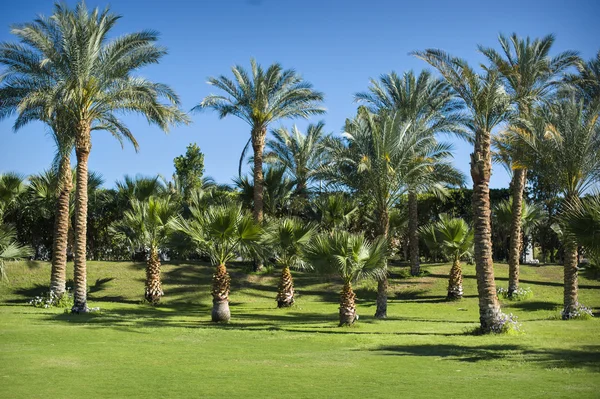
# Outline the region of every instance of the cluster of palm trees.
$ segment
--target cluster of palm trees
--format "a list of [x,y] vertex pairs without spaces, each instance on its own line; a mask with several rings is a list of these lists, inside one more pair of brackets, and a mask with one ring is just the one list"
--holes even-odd
[[[185,235],[217,265],[213,280],[213,321],[229,320],[229,277],[225,264],[238,256],[255,260],[257,270],[269,256],[283,269],[277,297],[278,306],[290,306],[295,300],[290,268],[313,268],[326,272],[337,271],[344,282],[340,307],[340,324],[350,324],[356,319],[352,283],[363,276],[378,279],[376,318],[387,317],[387,250],[401,199],[407,197],[411,274],[420,275],[419,240],[453,261],[448,290],[449,300],[463,296],[460,259],[472,253],[476,267],[481,329],[485,332],[494,331],[503,318],[496,292],[492,254],[492,215],[489,188],[493,160],[501,163],[512,172],[509,232],[509,296],[518,290],[524,226],[524,190],[529,172],[550,177],[565,201],[559,228],[565,247],[565,275],[564,318],[569,318],[579,307],[577,296],[577,250],[582,245],[594,252],[597,235],[597,203],[580,199],[600,178],[600,55],[586,64],[571,50],[550,58],[554,36],[534,39],[499,36],[501,51],[479,46],[488,63],[477,70],[464,60],[433,48],[412,53],[439,71],[439,78],[427,71],[386,74],[372,81],[367,90],[354,96],[359,105],[355,116],[346,121],[342,136],[326,135],[323,123],[309,125],[305,134],[296,129],[275,128],[268,140],[268,131],[278,121],[324,114],[323,96],[295,71],[274,63],[265,69],[252,58],[250,71],[236,64],[232,69],[233,78],[222,75],[207,81],[219,92],[206,97],[191,111],[214,110],[222,118],[233,115],[250,124],[250,137],[240,159],[239,194],[220,196],[213,189],[199,189],[187,194],[187,206],[183,213],[164,195],[131,200],[122,220],[111,227],[114,234],[149,252],[145,296],[150,303],[158,303],[163,293],[160,281],[160,251],[174,232]],[[103,130],[138,147],[132,132],[116,117],[118,112],[136,112],[165,131],[171,126],[190,122],[172,88],[133,75],[145,65],[159,62],[167,51],[156,44],[157,34],[152,30],[106,39],[119,17],[107,10],[88,10],[82,2],[72,9],[57,3],[52,15],[12,29],[19,43],[0,43],[0,63],[5,67],[0,79],[0,119],[16,114],[15,131],[33,120],[47,124],[56,142],[56,207],[53,239],[51,292],[63,294],[71,191],[75,186],[74,217],[74,312],[87,312],[86,284],[88,185],[87,161],[92,147],[92,132]],[[464,185],[466,178],[452,166],[452,145],[440,139],[452,135],[472,143],[471,162],[473,226],[444,214],[430,225],[419,227],[417,195],[427,192],[444,198],[449,187]],[[303,204],[312,201],[316,181],[337,194],[318,199],[319,226],[308,223]],[[283,191],[298,204],[293,218],[280,219]],[[252,180],[240,174],[248,148],[252,148]],[[350,215],[360,213],[368,223],[352,227]],[[73,181],[70,156],[74,150],[78,164]],[[590,228],[582,229],[575,220],[588,220]],[[348,204],[343,197],[350,196],[360,207]],[[252,218],[244,210],[252,208]]]

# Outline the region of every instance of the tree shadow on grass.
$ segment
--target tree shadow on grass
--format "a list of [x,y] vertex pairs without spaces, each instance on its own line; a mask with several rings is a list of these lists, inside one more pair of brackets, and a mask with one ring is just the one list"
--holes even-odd
[[532,301],[512,302],[508,302],[503,304],[507,307],[533,312],[533,311],[546,310],[552,311],[556,310],[561,306],[559,303],[547,301]]
[[405,345],[383,346],[372,350],[391,356],[416,356],[435,357],[462,362],[476,363],[482,361],[497,360],[501,359],[511,361],[532,363],[544,368],[586,368],[600,371],[600,345],[585,346],[580,349],[532,349],[517,344],[474,346],[466,346],[447,344],[422,344],[420,345]]
[[[526,280],[521,279],[518,281],[522,284],[539,285],[553,287],[563,287],[564,285],[563,283],[559,282],[546,281],[542,281]],[[600,289],[600,285],[595,285],[579,284],[579,289]],[[427,277],[442,278],[447,278],[447,275],[435,274],[431,274]],[[508,282],[508,278],[504,277],[495,277],[495,281],[503,281]],[[476,279],[476,276],[472,275],[463,275],[463,279]]]

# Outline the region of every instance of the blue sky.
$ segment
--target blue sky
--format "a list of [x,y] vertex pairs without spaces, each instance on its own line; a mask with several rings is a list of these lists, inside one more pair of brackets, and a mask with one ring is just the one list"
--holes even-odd
[[[425,63],[408,55],[410,51],[433,47],[442,49],[475,63],[484,61],[476,49],[477,44],[497,47],[497,33],[536,37],[552,33],[556,35],[554,53],[570,49],[578,50],[585,59],[591,58],[600,48],[600,24],[595,20],[600,11],[600,2],[596,0],[564,1],[513,1],[495,2],[462,0],[450,1],[351,1],[224,0],[214,1],[170,0],[113,0],[110,4],[112,11],[123,16],[115,30],[115,35],[146,29],[158,30],[161,34],[160,44],[168,47],[169,53],[160,64],[141,70],[138,74],[170,85],[181,95],[184,110],[188,111],[212,90],[206,82],[208,76],[228,74],[233,63],[248,67],[251,56],[264,66],[278,61],[286,68],[294,68],[326,96],[327,114],[314,120],[323,119],[329,132],[339,134],[345,119],[355,113],[354,93],[367,89],[369,78],[391,71],[419,70],[427,67]],[[249,126],[234,117],[220,120],[215,113],[192,114],[192,125],[173,128],[168,136],[139,117],[123,117],[141,144],[139,154],[130,145],[123,148],[108,133],[98,132],[94,135],[89,168],[102,174],[108,187],[125,174],[164,175],[170,177],[173,172],[173,158],[183,153],[190,142],[196,142],[205,154],[206,173],[222,183],[229,183],[236,174],[239,155],[249,135]],[[0,172],[15,171],[25,174],[37,173],[50,166],[54,151],[53,143],[42,124],[32,124],[15,134],[12,130],[13,118],[0,122]],[[4,1],[0,18],[0,41],[13,41],[9,25],[30,21],[38,14],[51,14],[53,1],[45,0]],[[450,138],[455,143],[455,164],[468,175],[469,145]],[[501,167],[495,165],[491,187],[508,186],[508,177]],[[105,7],[109,2],[89,0],[88,7]],[[295,122],[285,120],[280,125],[290,126]],[[296,121],[301,128],[307,125],[307,121]]]

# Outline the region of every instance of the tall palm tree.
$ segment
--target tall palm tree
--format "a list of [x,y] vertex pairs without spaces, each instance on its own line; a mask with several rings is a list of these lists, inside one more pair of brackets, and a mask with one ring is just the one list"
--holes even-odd
[[[74,279],[75,283],[73,312],[87,312],[86,281],[87,184],[87,164],[91,148],[91,132],[101,130],[108,131],[121,142],[125,139],[131,142],[137,150],[138,146],[133,134],[117,117],[118,112],[134,112],[145,116],[149,122],[167,131],[170,125],[189,120],[178,108],[179,99],[172,89],[163,84],[155,83],[143,78],[133,76],[132,72],[146,65],[157,63],[166,53],[165,49],[155,45],[158,35],[153,30],[124,35],[108,42],[108,34],[120,17],[111,13],[108,8],[103,11],[96,9],[89,11],[81,1],[73,10],[58,2],[51,17],[40,17],[33,22],[13,27],[12,33],[20,39],[21,44],[3,43],[0,47],[0,62],[8,67],[3,79],[1,97],[6,104],[13,104],[25,120],[31,110],[43,109],[47,115],[53,115],[58,109],[67,111],[68,125],[74,126],[75,150],[77,158],[75,272]],[[38,113],[31,112],[30,118],[37,119]]]
[[490,218],[491,214],[489,191],[492,164],[491,159],[491,131],[506,119],[511,108],[509,96],[504,89],[498,71],[489,70],[482,74],[477,73],[462,59],[453,57],[441,50],[429,49],[424,51],[415,52],[414,55],[436,68],[448,82],[463,101],[468,111],[466,125],[474,137],[474,151],[471,155],[471,174],[473,182],[473,212],[475,245],[474,249],[479,300],[480,323],[482,332],[491,332],[500,322],[502,315],[496,292],[492,255],[491,224]]
[[148,256],[146,269],[145,298],[151,305],[157,305],[164,294],[161,282],[161,265],[159,252],[167,242],[173,229],[173,225],[177,212],[176,204],[170,201],[170,197],[156,197],[152,196],[145,201],[140,201],[136,199],[131,199],[130,208],[123,214],[123,219],[117,222],[111,229],[114,233],[129,242],[132,249],[143,248],[148,248]]
[[[479,50],[488,58],[492,65],[501,75],[509,94],[517,110],[517,117],[522,120],[529,120],[534,105],[546,100],[548,96],[556,85],[560,73],[575,63],[578,59],[576,52],[568,51],[551,58],[549,54],[555,39],[553,35],[548,35],[540,39],[520,38],[514,32],[509,38],[503,35],[499,35],[499,41],[502,48],[502,54],[494,49],[479,46]],[[508,259],[509,267],[509,276],[513,276],[509,282],[508,293],[510,297],[518,288],[519,263],[522,245],[521,224],[521,212],[523,200],[523,194],[526,183],[527,169],[523,167],[523,146],[519,144],[519,140],[512,140],[512,145],[508,147],[508,154],[511,162],[512,176],[510,185],[512,192],[512,220],[511,224]]]
[[[534,116],[529,130],[532,134],[522,135],[523,139],[538,159],[543,159],[545,172],[549,174],[561,189],[566,204],[576,204],[584,193],[600,180],[600,123],[598,117],[599,107],[588,104],[582,99],[578,100],[574,97],[564,97],[556,100],[554,104],[541,110]],[[577,238],[567,234],[564,238],[564,300],[563,319],[570,319],[579,306],[578,299],[578,273]]]
[[291,218],[286,218],[276,223],[276,225],[266,231],[263,238],[263,242],[273,249],[276,262],[283,268],[278,288],[277,301],[279,308],[292,306],[295,302],[294,295],[294,287],[290,268],[303,269],[307,267],[303,257],[304,251],[316,230],[316,225],[308,224],[300,220]]
[[579,74],[570,74],[566,76],[565,81],[578,90],[578,94],[582,96],[586,102],[591,104],[594,107],[600,103],[600,52],[599,50],[595,57],[586,62],[579,61],[576,65]]
[[[375,207],[376,235],[387,240],[389,229],[389,215],[390,211],[406,190],[409,178],[415,171],[411,169],[414,155],[431,147],[433,136],[420,136],[410,129],[410,122],[405,122],[398,113],[385,112],[375,115],[362,106],[353,120],[348,120],[343,138],[334,138],[327,140],[328,159],[319,172],[319,177],[333,184],[350,189],[370,202]],[[384,319],[387,315],[387,277],[384,274],[378,284],[378,293],[376,317]]]
[[33,255],[34,251],[30,247],[21,245],[17,241],[15,228],[0,221],[0,279],[7,280],[7,274],[5,268],[6,261],[16,260]]
[[262,222],[263,216],[263,152],[268,128],[271,123],[281,119],[302,117],[307,118],[312,115],[323,114],[326,110],[319,105],[323,100],[323,94],[312,89],[312,85],[302,79],[300,75],[292,69],[283,70],[281,65],[277,63],[271,65],[266,71],[254,59],[250,59],[251,70],[250,74],[242,67],[238,65],[232,67],[234,81],[222,75],[217,78],[212,77],[207,80],[209,84],[224,92],[222,95],[212,94],[204,98],[193,110],[199,110],[209,108],[218,112],[221,119],[231,114],[243,120],[251,126],[251,135],[250,140],[252,144],[254,164],[253,173],[254,186],[253,203],[253,214],[256,222]]
[[[412,70],[404,73],[401,77],[394,72],[380,77],[379,81],[372,79],[368,92],[355,94],[356,101],[366,102],[371,112],[397,112],[403,120],[410,123],[410,127],[417,135],[426,136],[441,133],[463,134],[461,115],[457,111],[461,110],[463,104],[457,100],[451,88],[443,78],[434,78],[429,71],[424,70],[417,76]],[[464,179],[448,160],[451,156],[450,146],[442,144],[426,157],[416,153],[413,161],[423,163],[422,167],[416,168],[408,185],[409,233],[411,264],[411,274],[416,275],[420,274],[418,224],[418,192],[442,189],[442,183],[461,184]]]
[[355,301],[356,297],[351,285],[362,279],[376,279],[380,281],[387,272],[385,267],[387,252],[387,244],[385,239],[381,237],[370,243],[362,234],[351,234],[345,231],[338,230],[330,234],[317,235],[309,244],[306,251],[306,258],[318,273],[325,274],[337,274],[343,279],[343,287],[340,295],[339,326],[352,325],[357,319]]
[[472,255],[474,243],[474,232],[463,219],[450,217],[442,213],[438,222],[423,227],[419,230],[424,237],[427,244],[432,251],[439,251],[452,260],[453,263],[450,271],[447,300],[456,300],[461,299],[463,295],[462,278],[462,271],[460,261],[463,256]]
[[213,275],[212,286],[213,307],[212,312],[212,322],[228,322],[231,317],[229,307],[230,279],[225,264],[239,255],[252,254],[256,252],[262,233],[262,228],[251,216],[245,213],[239,204],[221,206],[212,206],[205,210],[191,207],[192,217],[188,220],[180,218],[175,222],[176,228],[188,235],[199,246],[200,250],[209,255],[216,270]]
[[302,134],[295,124],[290,131],[282,127],[272,130],[273,138],[268,140],[266,144],[267,151],[264,155],[264,161],[271,164],[283,166],[294,182],[295,184],[295,193],[306,197],[309,184],[314,178],[315,173],[323,161],[324,151],[323,140],[325,137],[323,121],[316,124],[309,124],[307,128],[306,135]]

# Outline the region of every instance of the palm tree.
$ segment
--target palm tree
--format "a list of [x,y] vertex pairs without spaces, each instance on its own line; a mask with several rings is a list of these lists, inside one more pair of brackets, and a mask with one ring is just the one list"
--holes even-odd
[[[522,120],[529,120],[533,106],[545,100],[556,85],[559,74],[572,65],[578,60],[577,53],[570,51],[564,52],[550,59],[549,53],[555,40],[554,35],[547,35],[541,39],[519,38],[515,33],[509,38],[503,35],[499,35],[499,41],[502,48],[502,54],[493,49],[479,46],[479,50],[486,56],[493,66],[501,75],[509,94],[517,109],[517,117]],[[523,193],[526,182],[527,169],[523,167],[522,158],[523,146],[519,144],[519,140],[511,140],[512,144],[507,148],[512,170],[511,188],[512,192],[512,219],[510,231],[509,252],[508,260],[509,266],[509,275],[518,277],[512,279],[512,284],[509,283],[508,293],[510,297],[518,288],[519,263],[522,245],[521,232],[521,212],[523,200]]]
[[492,255],[491,224],[490,218],[491,212],[489,193],[489,183],[491,175],[491,131],[506,119],[510,110],[510,99],[503,87],[498,71],[489,70],[481,75],[474,70],[462,59],[453,57],[441,50],[429,49],[413,54],[436,68],[448,82],[463,101],[468,111],[466,126],[474,136],[474,151],[471,155],[471,174],[473,181],[473,209],[475,246],[474,251],[476,267],[481,330],[486,333],[493,331],[499,325],[502,315],[496,292]]
[[469,256],[473,254],[474,238],[474,232],[462,218],[453,218],[442,213],[438,222],[422,227],[420,231],[429,247],[433,252],[440,251],[453,262],[450,272],[447,300],[456,300],[461,299],[463,295],[462,278],[462,272],[460,260],[464,256]]
[[319,198],[316,205],[317,209],[317,215],[319,223],[324,230],[331,231],[338,229],[346,229],[350,226],[351,219],[358,209],[358,207],[351,197],[343,194],[344,193],[334,193],[332,194],[325,194],[320,197]]
[[316,236],[310,243],[306,251],[306,258],[318,273],[325,274],[337,274],[343,279],[343,286],[340,297],[339,320],[339,326],[352,325],[357,319],[355,301],[356,297],[351,285],[362,279],[376,279],[380,282],[386,273],[386,252],[387,244],[385,239],[379,238],[370,243],[362,234],[352,234],[338,229],[331,234],[324,234]]
[[212,314],[212,322],[228,322],[230,318],[229,302],[230,278],[225,264],[239,255],[255,254],[262,234],[262,228],[251,216],[245,213],[240,205],[234,204],[223,206],[212,206],[205,210],[191,207],[192,218],[188,220],[179,218],[174,225],[181,231],[187,234],[199,246],[200,250],[209,255],[212,262],[216,267],[216,271],[213,275],[212,288],[213,305]]
[[268,140],[266,144],[267,151],[264,155],[264,160],[266,163],[283,166],[295,184],[295,193],[306,197],[309,184],[314,178],[316,171],[322,163],[325,149],[322,143],[325,136],[324,131],[324,122],[317,123],[308,125],[306,135],[302,134],[295,124],[290,132],[283,127],[272,130],[273,138]]
[[[263,204],[264,214],[271,216],[281,216],[289,206],[293,193],[294,181],[286,176],[286,170],[281,166],[272,166],[267,169],[264,175],[263,184]],[[234,184],[241,190],[240,197],[243,204],[250,209],[254,206],[254,182],[244,175],[240,178],[234,178]]]
[[30,247],[19,244],[16,240],[16,232],[14,227],[4,224],[0,219],[0,279],[7,280],[7,274],[5,268],[5,262],[7,261],[16,260],[30,256],[34,253]]
[[[415,171],[411,169],[414,156],[422,150],[429,149],[433,140],[433,136],[418,136],[413,130],[409,130],[410,122],[403,121],[398,113],[383,113],[376,115],[361,107],[356,118],[346,122],[346,132],[342,139],[334,138],[327,140],[328,159],[319,172],[318,176],[332,184],[351,189],[375,207],[376,229],[375,234],[383,239],[387,239],[389,230],[389,215],[390,211],[406,190],[406,183]],[[378,293],[376,317],[385,319],[387,312],[387,277],[384,274],[378,284]]]
[[595,261],[597,266],[600,266],[600,235],[600,193],[596,192],[591,196],[584,198],[580,201],[575,201],[565,204],[564,211],[560,218],[561,223],[567,233],[571,235],[577,240],[578,244],[584,247],[589,257]]
[[585,101],[593,107],[597,106],[600,101],[600,52],[599,50],[595,57],[587,62],[579,61],[576,65],[579,74],[570,74],[565,78],[566,82],[578,90],[578,94],[582,96]]
[[22,194],[26,192],[27,188],[24,177],[16,173],[10,172],[8,173],[0,174],[0,222],[2,221],[5,213],[13,207],[14,207]]
[[274,256],[278,264],[283,267],[280,282],[278,287],[277,302],[279,308],[292,306],[294,303],[294,287],[290,268],[302,269],[307,268],[303,258],[304,250],[314,234],[317,227],[311,224],[307,224],[300,220],[291,218],[286,218],[276,223],[276,225],[266,231],[263,239],[264,243],[274,250]]
[[159,180],[159,176],[151,177],[147,177],[139,175],[132,177],[128,175],[125,175],[122,181],[120,180],[116,182],[117,193],[126,201],[137,200],[143,202],[147,201],[151,196],[160,196],[167,191],[161,180]]
[[117,117],[118,112],[134,112],[145,116],[149,122],[167,131],[170,125],[189,120],[178,108],[179,102],[177,95],[168,86],[133,76],[132,72],[146,65],[157,63],[166,53],[165,49],[154,44],[158,37],[155,31],[145,31],[121,36],[108,42],[107,36],[120,17],[111,13],[108,8],[103,11],[95,9],[90,13],[84,3],[80,1],[73,11],[63,4],[55,3],[54,12],[50,18],[41,17],[30,23],[14,27],[12,31],[20,40],[22,44],[3,43],[0,48],[0,62],[8,66],[2,83],[3,91],[0,95],[5,104],[11,104],[17,109],[22,119],[30,118],[37,119],[40,107],[48,116],[65,109],[68,126],[74,126],[73,132],[77,161],[75,271],[74,279],[75,283],[73,312],[87,312],[86,279],[87,186],[87,164],[91,148],[91,132],[99,130],[108,131],[121,142],[125,139],[131,142],[137,150],[137,142],[129,130]]
[[301,76],[291,69],[283,70],[281,65],[277,63],[273,64],[265,71],[255,60],[250,59],[251,69],[250,75],[243,67],[237,65],[231,68],[236,81],[223,76],[209,78],[208,83],[223,91],[224,95],[211,94],[203,99],[193,110],[199,110],[210,108],[218,112],[221,118],[233,115],[243,120],[251,126],[251,140],[254,157],[254,175],[253,214],[256,222],[262,222],[263,216],[263,152],[268,128],[271,123],[281,119],[302,117],[307,118],[312,115],[323,114],[326,110],[318,105],[323,101],[323,94],[313,90],[311,84],[303,80]]
[[119,221],[111,228],[114,233],[129,242],[132,249],[143,248],[148,248],[148,256],[146,269],[145,298],[151,305],[157,305],[164,294],[161,283],[161,265],[159,253],[166,243],[170,235],[177,212],[177,207],[168,196],[162,197],[151,196],[145,201],[131,199],[130,208],[123,214],[123,219]]
[[[561,190],[566,204],[577,204],[582,194],[600,180],[600,123],[598,119],[599,104],[586,104],[585,100],[572,97],[562,97],[550,106],[542,109],[534,115],[530,128],[531,135],[522,135],[522,140],[528,144],[536,158],[543,160],[544,171],[557,183]],[[578,299],[577,238],[567,234],[564,238],[564,300],[563,319],[570,319],[579,306]]]
[[[462,135],[463,129],[461,122],[461,116],[458,112],[463,105],[457,100],[451,88],[443,78],[434,78],[429,71],[423,70],[417,77],[412,70],[399,76],[394,72],[380,77],[379,82],[371,78],[371,85],[366,93],[355,94],[356,101],[366,102],[371,112],[397,112],[403,120],[410,123],[410,129],[420,136],[434,135],[438,133],[450,133]],[[411,265],[411,274],[416,275],[420,274],[418,226],[418,206],[417,193],[432,190],[439,192],[443,183],[462,184],[464,179],[448,160],[451,156],[449,145],[440,144],[439,148],[431,147],[432,153],[426,155],[421,152],[414,157],[415,163],[423,162],[422,167],[415,167],[411,180],[408,184],[409,234]]]

